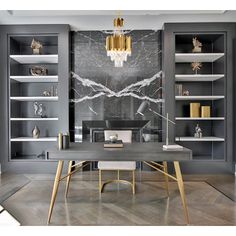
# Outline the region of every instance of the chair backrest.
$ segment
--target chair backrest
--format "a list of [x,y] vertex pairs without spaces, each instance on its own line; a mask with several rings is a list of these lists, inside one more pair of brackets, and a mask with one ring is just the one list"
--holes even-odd
[[113,135],[117,135],[116,134],[118,135],[118,140],[122,140],[122,142],[127,143],[132,143],[132,131],[130,130],[105,130],[104,132],[105,140],[109,140],[109,137]]

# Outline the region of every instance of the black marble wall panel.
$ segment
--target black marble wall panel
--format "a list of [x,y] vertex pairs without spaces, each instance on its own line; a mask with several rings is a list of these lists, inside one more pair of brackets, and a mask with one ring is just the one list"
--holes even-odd
[[[158,133],[161,129],[161,118],[154,114],[153,111],[161,113],[162,85],[161,75],[157,73],[161,71],[161,31],[143,30],[134,30],[129,32],[132,38],[132,55],[128,58],[123,67],[119,68],[114,67],[114,64],[106,54],[105,44],[105,40],[109,33],[105,31],[84,31],[72,32],[71,39],[72,40],[71,49],[72,72],[76,73],[71,77],[71,98],[70,102],[71,112],[71,133],[75,135],[77,141],[86,140],[88,137],[82,131],[82,127],[83,121],[92,120],[149,120],[148,127],[144,132],[151,134],[146,140],[150,138],[154,139],[158,139]],[[141,103],[146,100],[151,110],[146,110],[142,115],[136,113]]]

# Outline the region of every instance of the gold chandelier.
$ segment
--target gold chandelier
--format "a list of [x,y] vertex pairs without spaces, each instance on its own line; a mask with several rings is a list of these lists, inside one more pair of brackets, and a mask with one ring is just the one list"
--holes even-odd
[[123,61],[127,61],[127,57],[131,55],[132,42],[131,37],[132,36],[126,36],[123,30],[121,29],[124,25],[124,19],[119,17],[115,19],[114,20],[114,25],[115,29],[112,36],[107,36],[106,39],[106,44],[107,56],[111,56],[111,61],[114,61],[115,67],[123,67]]

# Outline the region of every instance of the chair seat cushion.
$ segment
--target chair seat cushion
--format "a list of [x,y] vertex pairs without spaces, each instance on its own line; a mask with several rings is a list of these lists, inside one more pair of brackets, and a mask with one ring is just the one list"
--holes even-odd
[[121,161],[123,162],[117,161],[99,161],[98,164],[98,169],[103,170],[135,170],[136,168],[136,162],[132,161]]

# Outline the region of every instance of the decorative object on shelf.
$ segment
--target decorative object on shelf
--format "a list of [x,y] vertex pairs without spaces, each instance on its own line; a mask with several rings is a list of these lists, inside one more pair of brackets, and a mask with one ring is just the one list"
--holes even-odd
[[202,43],[196,38],[198,37],[194,37],[192,40],[193,46],[194,48],[192,50],[193,53],[201,53],[202,49]]
[[30,74],[34,76],[46,76],[48,73],[48,71],[45,67],[41,66],[32,66],[34,67],[30,68]]
[[200,103],[190,103],[190,117],[192,118],[196,117],[200,117]]
[[36,125],[32,131],[32,134],[33,138],[39,138],[40,134],[40,131],[38,127]]
[[109,139],[111,143],[115,143],[118,139],[118,135],[116,133],[115,135],[111,135],[109,138]]
[[43,96],[51,96],[51,93],[49,91],[45,90],[43,93]]
[[36,55],[41,54],[41,50],[43,47],[42,42],[41,44],[38,40],[37,42],[33,37],[33,39],[31,43],[31,47],[33,51],[33,55],[34,54]]
[[121,29],[124,25],[124,19],[119,17],[115,19],[114,20],[114,26],[115,28],[112,36],[107,36],[106,39],[106,44],[107,56],[110,56],[112,62],[113,61],[114,61],[115,67],[123,67],[123,62],[126,61],[128,56],[131,56],[131,49],[132,47],[131,36],[126,36],[124,31]]
[[192,69],[195,73],[196,75],[198,72],[198,70],[200,70],[202,66],[202,63],[200,62],[192,62],[191,65]]
[[45,108],[42,103],[34,102],[33,104],[34,110],[34,114],[40,116],[42,118],[46,118],[47,116],[45,114]]
[[188,90],[184,90],[182,94],[184,96],[189,96],[190,94]]
[[69,147],[70,140],[69,133],[65,133],[67,134],[63,134],[62,139],[62,149],[68,149]]
[[50,89],[50,91],[46,90],[43,92],[43,96],[57,96],[57,88],[53,86],[51,86]]
[[196,128],[195,126],[195,130],[194,137],[197,138],[202,138],[202,131],[200,127],[199,128],[199,124],[197,124]]
[[175,92],[177,96],[182,96],[183,87],[182,84],[176,84],[176,88]]
[[201,117],[211,117],[211,107],[209,106],[201,106]]
[[63,134],[60,132],[58,135],[58,149],[61,150],[62,150],[63,146]]

